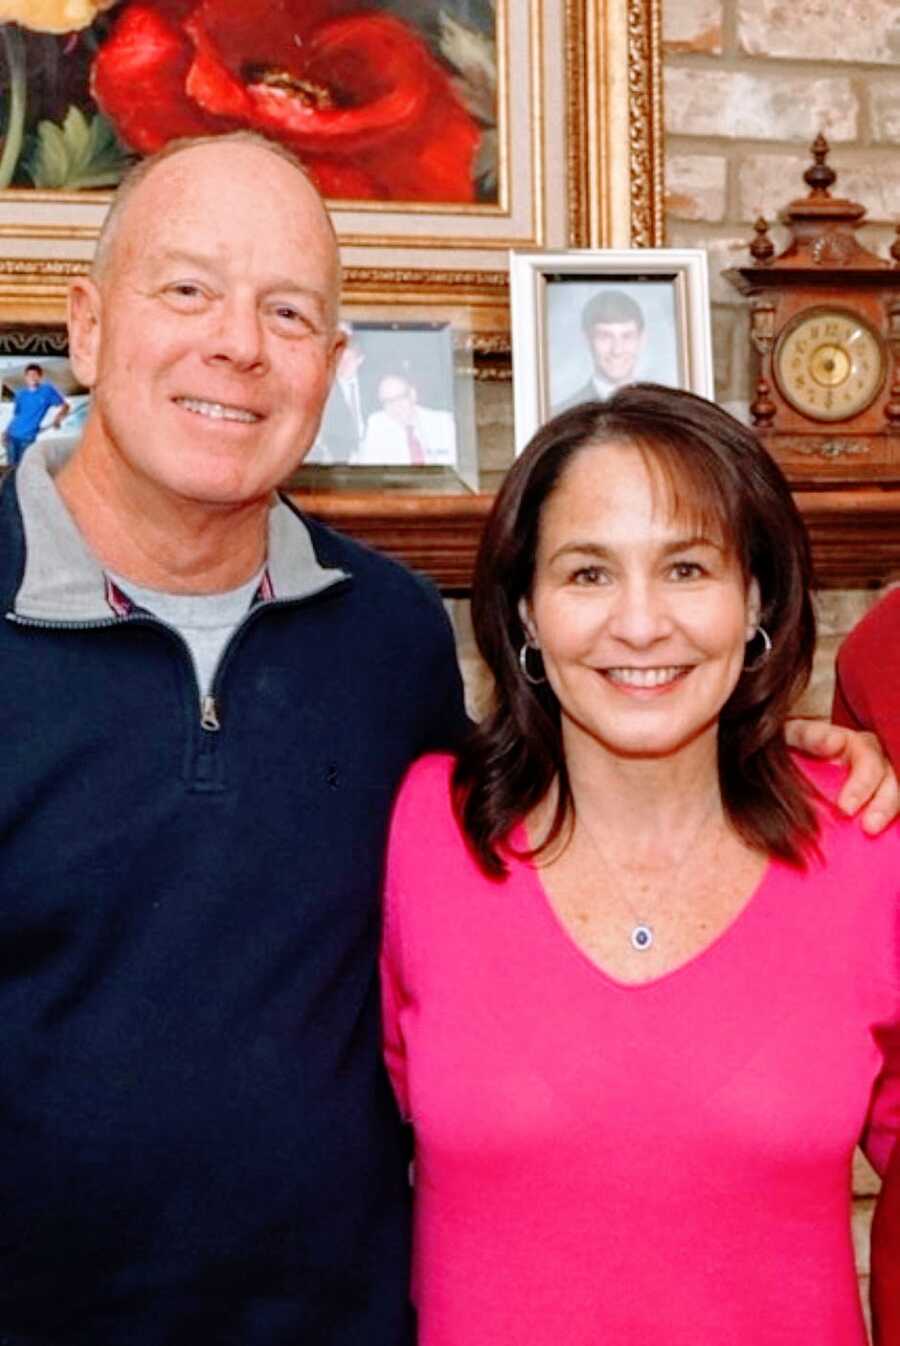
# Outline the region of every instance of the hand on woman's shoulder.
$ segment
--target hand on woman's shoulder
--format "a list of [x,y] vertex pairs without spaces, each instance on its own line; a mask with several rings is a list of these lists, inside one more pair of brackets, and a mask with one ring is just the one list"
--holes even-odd
[[827,860],[830,845],[839,844],[843,850],[847,848],[880,858],[892,853],[896,856],[897,872],[900,877],[900,825],[894,823],[878,834],[871,834],[862,827],[859,816],[848,816],[836,803],[849,774],[847,766],[834,761],[812,758],[797,752],[791,752],[794,763],[815,788],[817,795],[813,801],[820,823],[820,844]]

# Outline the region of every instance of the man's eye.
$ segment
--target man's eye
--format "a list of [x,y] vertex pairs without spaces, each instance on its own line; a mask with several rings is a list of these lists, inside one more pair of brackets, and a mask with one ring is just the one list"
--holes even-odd
[[192,282],[175,282],[166,287],[165,294],[170,300],[176,303],[196,303],[203,299],[203,292],[200,286]]
[[282,328],[299,331],[308,331],[313,329],[313,324],[307,314],[291,304],[278,304],[272,306],[270,311],[273,318]]

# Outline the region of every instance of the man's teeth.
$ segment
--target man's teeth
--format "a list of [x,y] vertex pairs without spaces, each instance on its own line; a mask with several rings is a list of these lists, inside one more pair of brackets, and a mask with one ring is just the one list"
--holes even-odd
[[650,688],[663,685],[674,680],[685,671],[684,666],[674,666],[663,668],[611,668],[604,670],[606,675],[611,681],[631,686],[643,688]]
[[247,423],[253,423],[261,419],[257,414],[247,410],[218,403],[188,398],[177,398],[178,404],[191,412],[217,419],[222,419]]

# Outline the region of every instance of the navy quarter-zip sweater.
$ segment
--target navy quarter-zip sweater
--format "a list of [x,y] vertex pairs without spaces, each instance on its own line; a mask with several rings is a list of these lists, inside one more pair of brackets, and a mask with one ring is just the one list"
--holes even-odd
[[380,1061],[376,974],[379,885],[391,797],[407,765],[421,752],[454,742],[464,723],[449,626],[435,594],[399,566],[300,516],[283,500],[270,511],[269,569],[275,597],[252,608],[225,650],[213,683],[215,714],[202,716],[192,663],[181,637],[148,614],[114,615],[102,573],[62,506],[38,444],[0,492],[0,1163],[0,1346],[405,1346],[412,1338],[408,1303],[408,1194],[405,1143]]

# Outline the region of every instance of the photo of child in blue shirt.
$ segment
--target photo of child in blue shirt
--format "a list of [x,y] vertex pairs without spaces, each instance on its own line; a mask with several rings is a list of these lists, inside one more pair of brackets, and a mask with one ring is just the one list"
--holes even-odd
[[24,370],[25,386],[15,392],[13,416],[4,434],[3,439],[8,464],[15,467],[21,460],[25,451],[37,437],[47,411],[56,405],[60,408],[52,423],[54,428],[58,428],[69,414],[70,405],[52,383],[44,381],[43,366],[31,362]]

